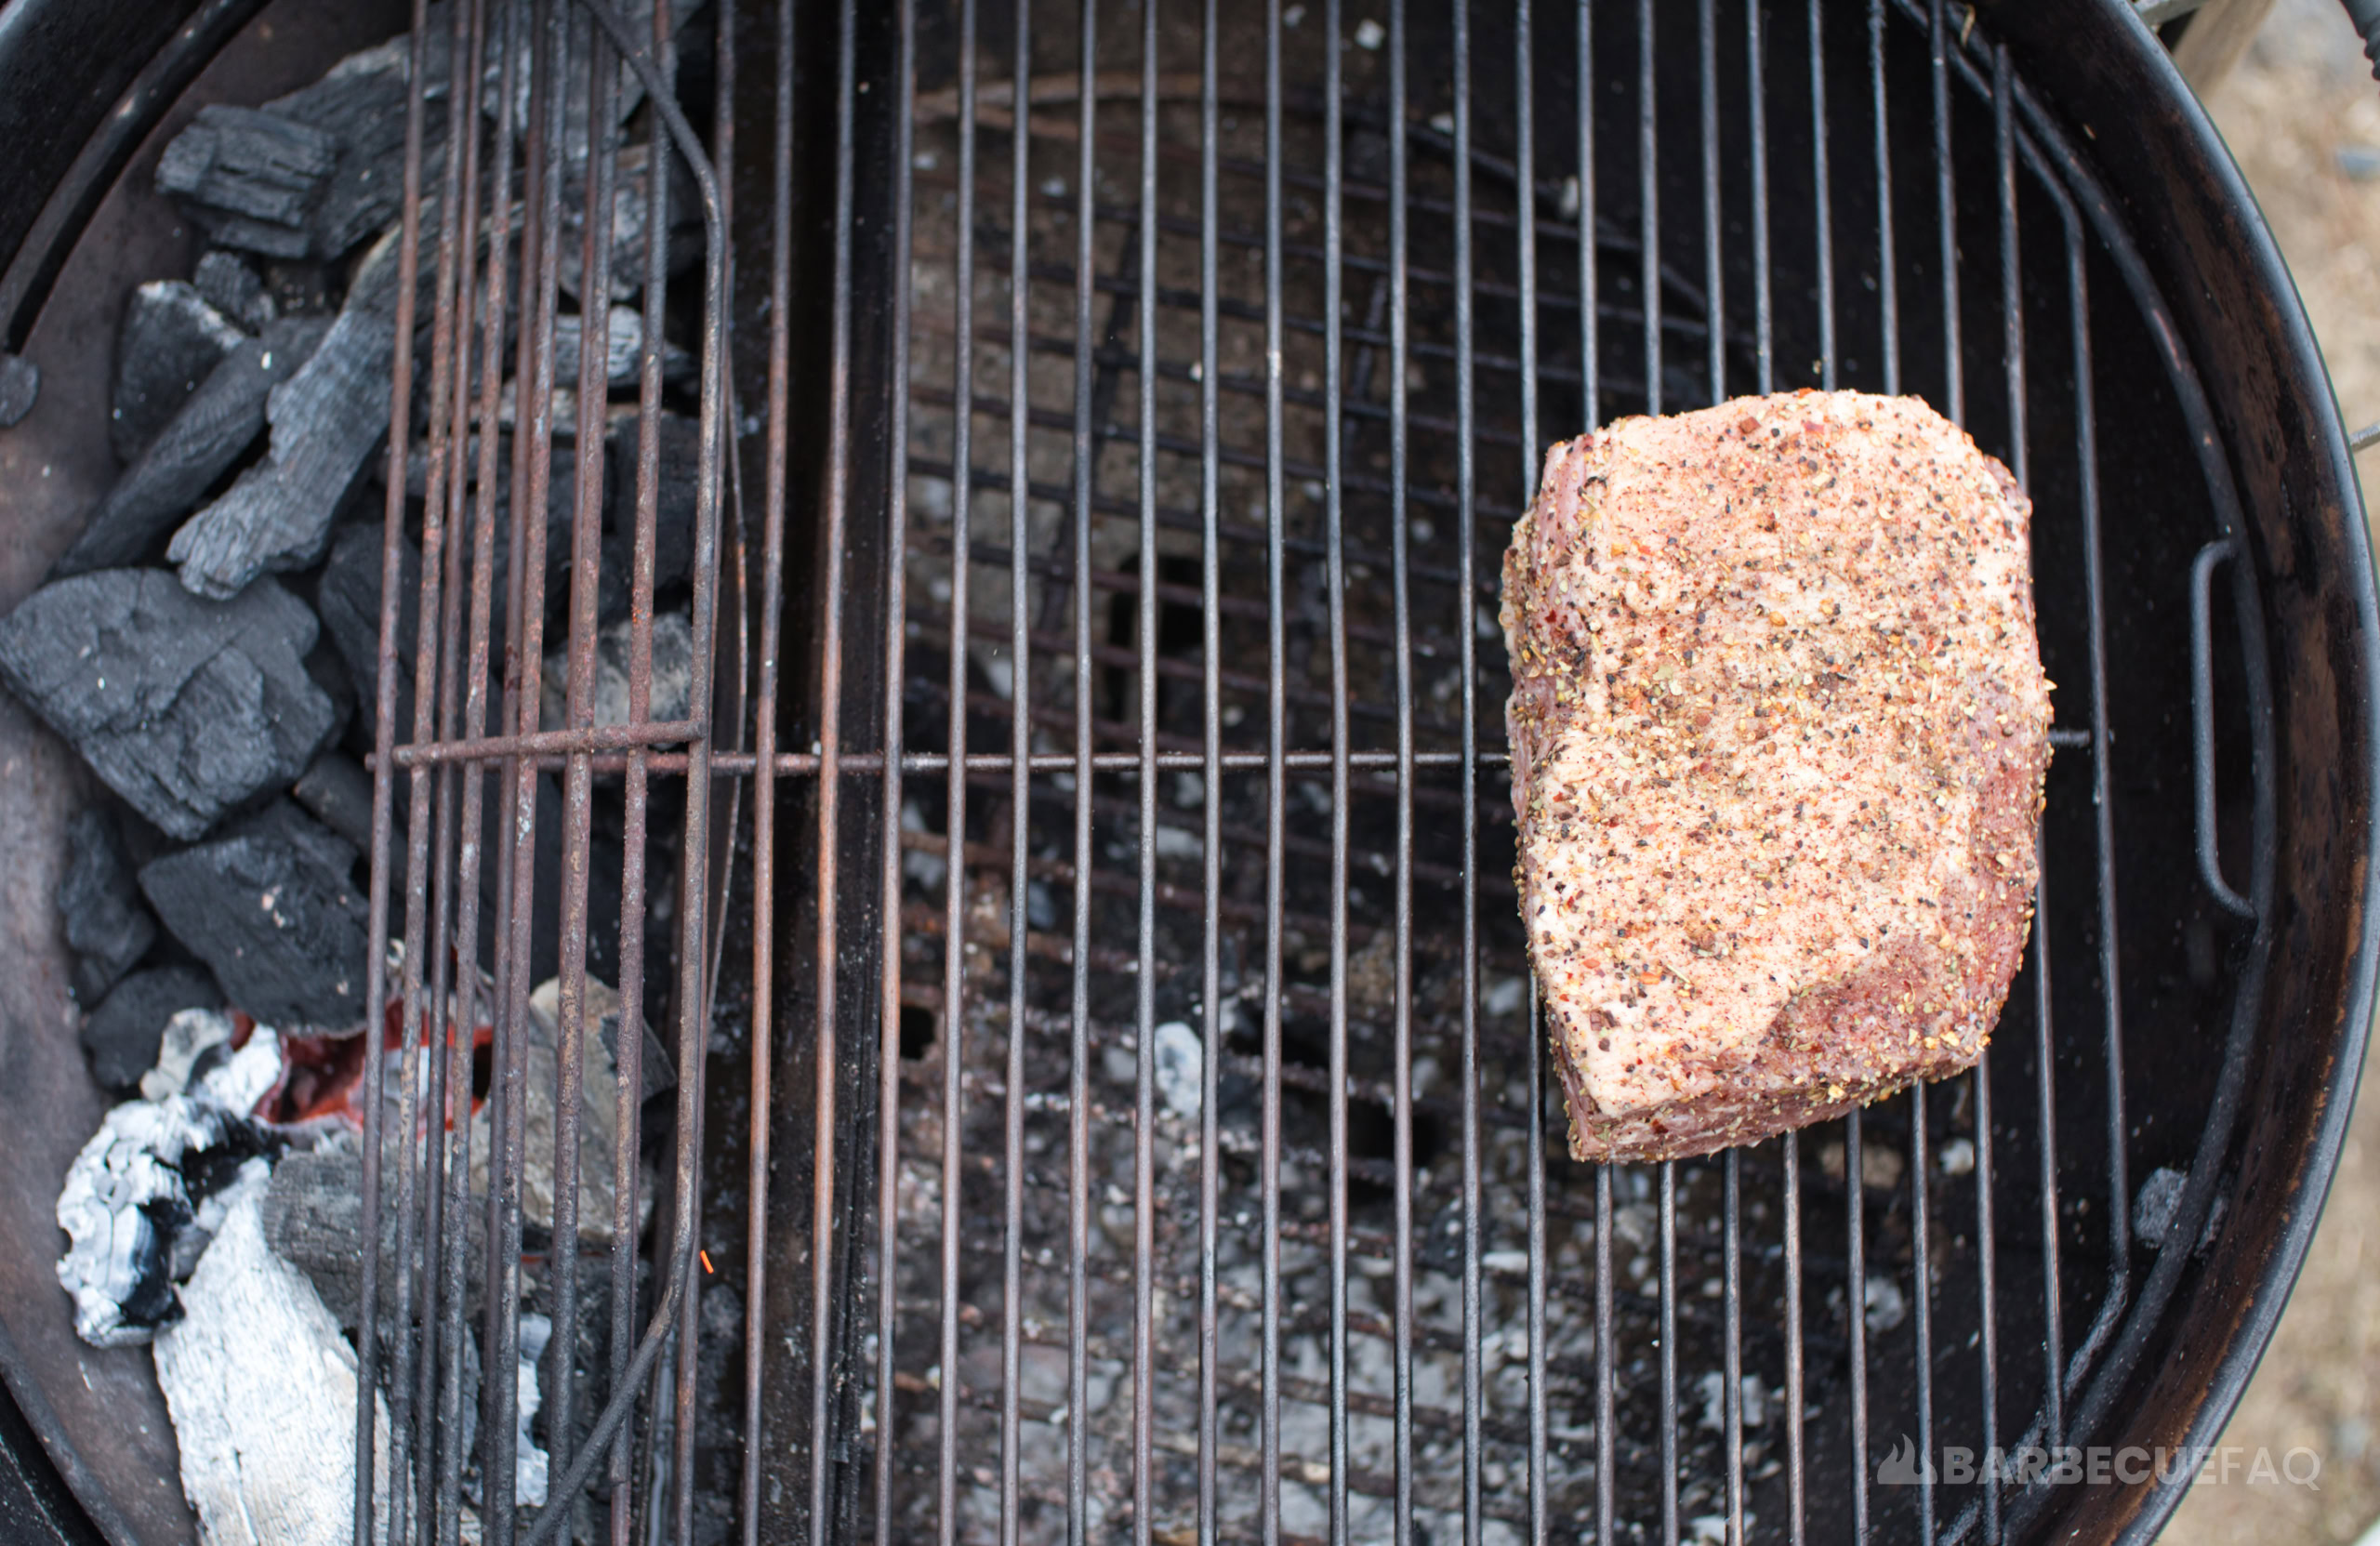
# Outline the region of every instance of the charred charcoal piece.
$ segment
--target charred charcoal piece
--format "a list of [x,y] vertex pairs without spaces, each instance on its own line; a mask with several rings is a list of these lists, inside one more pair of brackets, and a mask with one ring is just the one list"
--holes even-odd
[[370,846],[373,792],[373,778],[361,763],[342,753],[330,750],[316,760],[290,790],[294,799],[323,825],[361,852]]
[[278,306],[260,275],[234,254],[224,250],[212,250],[201,257],[192,280],[198,294],[215,309],[253,333],[260,330],[278,315]]
[[38,397],[40,374],[33,363],[13,353],[0,352],[0,429],[13,428],[31,412]]
[[262,337],[244,339],[223,358],[95,508],[82,535],[51,571],[55,577],[141,562],[168,530],[249,447],[264,426],[269,393],[298,373],[329,325],[320,319],[290,318],[269,324]]
[[[276,1166],[264,1201],[264,1235],[278,1255],[308,1276],[343,1328],[353,1330],[360,1325],[362,1275],[361,1150],[357,1142],[338,1139],[308,1151],[291,1153]],[[384,1206],[379,1219],[382,1231],[380,1307],[385,1316],[395,1304],[395,1278],[403,1259],[397,1249],[396,1210]],[[483,1250],[486,1209],[475,1206],[463,1211],[468,1260],[477,1260]],[[466,1282],[466,1318],[476,1318],[481,1302],[481,1277],[469,1273]],[[384,1175],[392,1173],[397,1158],[393,1142],[384,1152]]]
[[[615,183],[608,295],[613,301],[628,300],[641,292],[647,270],[646,231],[653,217],[648,191],[649,147],[640,144],[621,147]],[[696,189],[679,157],[671,156],[666,191],[668,202],[667,271],[674,279],[702,256],[702,212]],[[574,159],[564,176],[565,257],[560,276],[563,290],[586,304],[579,272],[585,230],[585,162]]]
[[118,335],[110,427],[111,445],[120,462],[130,465],[245,335],[188,283],[170,279],[140,284],[128,303]]
[[56,1204],[56,1219],[71,1243],[56,1265],[59,1280],[73,1301],[77,1334],[95,1346],[138,1345],[181,1315],[174,1280],[189,1272],[222,1224],[225,1198],[245,1176],[263,1177],[246,1166],[278,1150],[280,1141],[244,1114],[272,1079],[280,1056],[271,1034],[253,1035],[242,1051],[218,1063],[193,1090],[158,1101],[135,1100],[114,1107],[70,1166]]
[[[317,587],[316,610],[348,671],[358,700],[358,729],[368,743],[377,716],[377,647],[381,618],[383,533],[377,522],[358,522],[341,529],[334,540]],[[400,613],[397,624],[395,725],[401,737],[409,739],[414,720],[413,682],[420,574],[419,551],[408,538],[400,537]]]
[[276,583],[264,580],[226,603],[192,598],[162,571],[108,570],[50,582],[0,621],[0,678],[146,819],[170,836],[187,841],[201,838],[225,813],[268,788],[284,786],[303,771],[333,727],[333,707],[301,663],[318,633],[312,613]]
[[[659,594],[691,580],[693,569],[700,447],[700,422],[681,415],[664,414],[659,424],[654,544],[654,590]],[[605,541],[602,619],[608,621],[628,617],[632,590],[637,488],[638,424],[632,417],[622,421],[608,439],[608,481],[613,490],[614,526]]]
[[337,163],[338,140],[320,129],[274,112],[211,103],[165,147],[157,170],[158,190],[179,200],[217,244],[288,258],[306,256],[312,245],[308,220]]
[[155,923],[142,905],[112,818],[102,809],[88,806],[74,815],[68,828],[69,862],[56,896],[69,946],[76,955],[72,980],[77,1001],[86,1006],[96,1005],[149,949],[155,937]]
[[[336,158],[310,217],[313,256],[333,259],[396,220],[402,205],[410,35],[402,35],[342,59],[318,81],[268,104],[273,112],[324,133],[337,147]],[[434,187],[445,117],[443,106],[425,115],[424,187]],[[443,25],[430,29],[434,75],[444,74],[449,33]]]
[[176,533],[167,551],[187,588],[199,595],[228,598],[263,572],[308,567],[321,558],[334,521],[351,484],[388,429],[399,241],[391,232],[364,261],[339,316],[298,375],[273,390],[267,405],[272,441],[267,457],[245,473],[228,493],[197,513]]
[[[159,1385],[175,1424],[181,1487],[197,1518],[201,1539],[322,1546],[350,1539],[355,1490],[354,1418],[360,1399],[356,1355],[310,1282],[268,1246],[259,1222],[267,1177],[259,1164],[247,1170],[218,1206],[219,1230],[181,1293],[187,1315],[155,1338],[154,1360]],[[379,1445],[389,1443],[387,1402],[377,1390],[370,1396]],[[375,1518],[386,1518],[386,1486],[374,1486]]]
[[284,800],[225,837],[152,862],[139,872],[140,885],[165,928],[210,967],[231,1005],[292,1033],[304,1026],[342,1033],[363,1023],[367,959],[364,901],[352,879],[356,850]]
[[[553,1093],[561,1063],[560,983],[549,978],[532,993],[529,1003],[523,1127],[526,1141],[520,1182],[522,1216],[531,1226],[549,1231],[553,1227],[558,1189],[555,1163],[558,1114]],[[578,1237],[586,1244],[608,1243],[614,1233],[615,1144],[617,1139],[617,1074],[612,1051],[614,1037],[585,1036],[579,1050],[583,1092],[578,1128],[579,1157]],[[473,1193],[484,1196],[488,1184],[492,1110],[484,1105],[475,1114],[470,1183]],[[585,1011],[590,1030],[617,1020],[621,1009],[615,990],[590,975],[586,984]],[[650,1207],[650,1191],[640,1188],[640,1206]]]
[[85,1018],[79,1037],[98,1083],[114,1091],[137,1089],[143,1075],[155,1064],[165,1026],[182,1010],[220,1008],[221,992],[209,973],[187,966],[170,966],[138,971],[125,977]]
[[[606,312],[604,369],[608,385],[615,389],[632,386],[638,382],[642,352],[642,316],[635,308],[613,304]],[[575,312],[554,318],[554,378],[559,388],[575,388],[580,366],[580,337],[584,317]],[[678,386],[692,380],[695,363],[686,350],[665,341],[663,349],[664,380]]]

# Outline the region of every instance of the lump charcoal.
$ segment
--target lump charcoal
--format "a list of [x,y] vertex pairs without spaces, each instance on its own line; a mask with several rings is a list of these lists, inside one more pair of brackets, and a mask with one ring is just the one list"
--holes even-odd
[[241,343],[245,335],[187,282],[169,279],[139,284],[127,305],[118,334],[110,426],[111,445],[119,462],[130,465],[220,362]]
[[312,816],[361,852],[370,848],[374,779],[359,761],[338,751],[327,751],[315,760],[291,789],[292,798]]
[[272,1150],[271,1136],[204,1089],[160,1102],[133,1101],[115,1106],[71,1164],[54,1212],[70,1243],[55,1270],[73,1302],[76,1331],[91,1346],[139,1345],[182,1313],[172,1275],[178,1236],[195,1226],[213,1232],[220,1223],[206,1206],[212,1196],[235,1181],[245,1162]]
[[[277,1254],[308,1276],[343,1328],[352,1331],[360,1326],[362,1275],[361,1151],[356,1142],[343,1137],[308,1151],[289,1153],[276,1167],[265,1197],[262,1222],[266,1238]],[[398,1252],[396,1209],[384,1205],[381,1212],[380,1306],[385,1316],[395,1303]],[[475,1261],[483,1253],[485,1209],[467,1208],[464,1211],[467,1259]],[[481,1302],[480,1274],[466,1274],[466,1318],[476,1318]],[[384,1154],[383,1177],[394,1176],[397,1155],[392,1134]]]
[[[373,741],[377,709],[377,642],[381,620],[383,529],[377,522],[357,522],[339,530],[316,587],[316,611],[346,668],[357,698],[357,729],[364,745]],[[420,571],[419,552],[409,538],[400,538],[400,611],[397,633],[395,720],[401,739],[409,739],[414,720],[413,681]]]
[[0,351],[0,429],[13,428],[30,414],[38,397],[40,379],[39,370],[33,362],[16,354]]
[[[649,146],[641,142],[621,145],[614,180],[615,196],[609,257],[608,295],[615,301],[630,299],[641,291],[647,271],[646,231],[652,220]],[[686,170],[682,159],[672,154],[665,188],[668,237],[665,257],[668,273],[674,279],[695,265],[703,253],[703,219],[697,187]],[[580,271],[586,219],[586,165],[583,158],[568,163],[563,189],[564,258],[559,276],[563,292],[584,300]]]
[[[536,1229],[551,1231],[558,1189],[555,1168],[557,1113],[553,1093],[561,1064],[560,983],[549,977],[530,995],[522,1125],[525,1138],[520,1186],[523,1220]],[[614,1147],[617,1135],[617,1080],[610,1039],[599,1034],[583,1037],[580,1044],[582,1091],[579,1150],[578,1235],[583,1244],[602,1244],[612,1239],[614,1223]],[[473,1117],[470,1188],[476,1196],[487,1193],[492,1107],[484,1105]],[[591,1030],[621,1013],[617,992],[590,974],[586,985],[585,1010]],[[650,1189],[640,1189],[640,1204],[650,1206]]]
[[353,881],[356,850],[284,801],[275,809],[221,838],[153,861],[139,871],[141,888],[165,928],[209,966],[230,1003],[262,1021],[293,1032],[302,1027],[337,1035],[363,1024],[367,958],[364,898]]
[[142,904],[114,824],[107,811],[86,806],[71,820],[68,832],[69,862],[56,896],[68,945],[75,955],[72,984],[78,1002],[96,1006],[154,943],[156,925]]
[[[701,433],[698,419],[665,413],[659,424],[654,544],[654,588],[657,594],[689,582],[693,571]],[[608,481],[614,492],[615,527],[606,538],[604,562],[607,578],[602,615],[606,621],[628,616],[633,572],[637,487],[638,425],[632,416],[621,421],[608,440]],[[607,577],[619,575],[616,595]]]
[[[607,308],[604,368],[608,386],[615,389],[634,387],[640,379],[643,335],[641,311],[632,307],[615,304]],[[554,318],[554,379],[558,388],[575,388],[580,367],[580,338],[584,318],[572,312]],[[684,350],[665,340],[663,350],[664,380],[674,385],[691,382],[695,372],[694,359]]]
[[264,426],[269,393],[298,373],[321,340],[329,324],[320,319],[292,317],[269,324],[261,337],[243,339],[222,359],[98,504],[80,536],[51,570],[54,577],[144,562],[160,538],[251,445]]
[[234,594],[261,573],[307,567],[319,560],[342,502],[371,453],[385,437],[390,414],[399,240],[393,232],[380,243],[361,267],[339,316],[298,375],[272,390],[266,409],[272,434],[269,454],[219,498],[197,513],[176,533],[167,550],[186,588],[197,594],[221,598]]
[[0,679],[79,753],[99,775],[153,826],[184,842],[198,839],[223,815],[264,790],[285,786],[303,771],[334,726],[334,707],[301,664],[318,631],[312,613],[274,581],[261,581],[228,602],[193,598],[163,571],[119,569],[77,575],[46,584],[0,622]]
[[183,1010],[220,1008],[221,993],[209,973],[187,966],[168,966],[135,972],[125,978],[85,1018],[79,1037],[98,1083],[113,1091],[136,1089],[144,1074],[155,1064],[165,1026]]
[[[183,1291],[186,1315],[155,1340],[157,1379],[176,1427],[182,1489],[198,1519],[201,1539],[229,1546],[346,1546],[351,1539],[359,1378],[355,1354],[311,1283],[270,1249],[260,1225],[265,1179],[258,1167],[232,1196],[218,1233]],[[374,1392],[375,1457],[390,1450],[386,1400]],[[379,1460],[372,1486],[376,1517],[387,1517],[386,1460]]]
[[[314,83],[266,104],[270,112],[322,133],[336,146],[335,159],[309,217],[312,256],[334,259],[397,220],[402,205],[411,37],[403,34],[341,59]],[[428,30],[431,109],[424,116],[423,187],[436,188],[446,117],[444,99],[452,27],[443,6]]]
[[210,103],[165,148],[157,169],[158,191],[177,198],[217,244],[284,258],[306,257],[312,246],[308,220],[337,164],[339,147],[334,136],[275,112]]
[[199,295],[209,304],[250,332],[258,332],[278,315],[278,306],[260,275],[233,253],[220,249],[208,251],[199,260],[192,281]]

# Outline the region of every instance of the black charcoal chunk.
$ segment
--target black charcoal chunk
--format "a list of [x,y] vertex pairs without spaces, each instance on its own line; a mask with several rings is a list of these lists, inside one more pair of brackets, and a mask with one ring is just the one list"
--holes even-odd
[[186,1009],[218,1009],[222,1002],[221,992],[209,972],[189,966],[168,966],[137,971],[125,978],[85,1017],[79,1037],[98,1083],[112,1090],[127,1091],[138,1087],[143,1075],[155,1065],[163,1030],[174,1015]]
[[293,786],[291,796],[312,816],[360,852],[370,847],[373,796],[373,778],[361,762],[340,752],[330,751],[317,759]]
[[[411,40],[408,33],[343,59],[315,83],[267,104],[271,112],[321,132],[337,146],[336,157],[310,216],[313,256],[335,258],[393,222],[401,212]],[[435,187],[446,114],[443,86],[451,33],[445,24],[434,21],[429,32],[432,110],[425,114],[424,188]]]
[[110,424],[111,445],[118,460],[130,465],[245,335],[187,282],[169,280],[140,284],[129,301],[118,334]]
[[373,450],[385,437],[390,417],[398,238],[393,232],[377,245],[360,270],[340,315],[297,375],[272,390],[266,406],[271,440],[268,456],[243,474],[231,490],[193,516],[176,533],[167,551],[187,588],[218,599],[233,595],[262,573],[309,567],[320,559],[340,507]]
[[278,305],[260,275],[232,252],[213,249],[201,257],[192,280],[197,292],[214,308],[251,332],[259,331],[278,314]]
[[30,413],[39,396],[40,373],[33,362],[16,354],[0,352],[0,429],[13,428]]
[[[643,318],[640,311],[625,305],[612,305],[606,312],[603,369],[608,387],[627,388],[638,384],[641,368]],[[580,339],[583,319],[577,312],[554,318],[554,379],[558,388],[575,390],[580,368]],[[694,374],[694,359],[684,350],[665,341],[662,355],[663,380],[671,386],[691,383]]]
[[313,1028],[337,1034],[363,1024],[367,962],[365,901],[353,881],[356,850],[284,800],[221,838],[153,861],[139,871],[140,885],[165,928],[209,967],[231,1005],[287,1033]]
[[312,245],[308,221],[337,163],[339,144],[334,136],[276,112],[210,103],[165,148],[157,171],[158,191],[178,198],[217,244],[286,258],[306,257]]
[[[358,522],[337,532],[317,584],[316,611],[347,669],[358,699],[358,731],[368,740],[376,721],[384,534],[377,522]],[[395,724],[402,738],[409,739],[414,721],[413,678],[420,575],[419,553],[409,538],[400,537],[400,614],[397,626]]]
[[312,613],[274,581],[262,581],[225,603],[193,598],[163,571],[107,570],[50,582],[0,621],[0,680],[84,757],[98,775],[154,826],[182,841],[198,839],[223,815],[266,789],[284,786],[303,771],[334,726],[333,706],[302,665],[318,631]]
[[[693,572],[701,434],[697,419],[666,413],[658,422],[655,490],[654,589],[659,594],[689,582]],[[632,583],[638,482],[639,426],[633,417],[618,424],[608,440],[609,482],[613,491],[614,526],[605,538],[602,618],[607,622],[628,616]]]
[[113,819],[101,808],[88,806],[76,813],[68,827],[68,864],[55,897],[67,942],[75,956],[72,980],[76,999],[85,1006],[96,1005],[149,949],[155,937],[155,923],[141,902],[130,865],[124,852]]
[[322,319],[292,317],[270,324],[260,338],[244,338],[226,355],[98,504],[75,543],[52,569],[53,577],[143,562],[177,521],[186,514],[252,444],[264,427],[269,394],[297,374],[330,325]]

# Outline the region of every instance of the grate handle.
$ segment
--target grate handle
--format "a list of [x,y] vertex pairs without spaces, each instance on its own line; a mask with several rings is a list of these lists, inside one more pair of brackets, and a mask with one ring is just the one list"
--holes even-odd
[[2191,665],[2197,854],[2201,878],[2217,903],[2235,916],[2254,918],[2254,905],[2228,886],[2222,874],[2216,830],[2211,605],[2211,577],[2216,565],[2241,556],[2238,537],[2226,537],[2208,543],[2196,556],[2191,572]]

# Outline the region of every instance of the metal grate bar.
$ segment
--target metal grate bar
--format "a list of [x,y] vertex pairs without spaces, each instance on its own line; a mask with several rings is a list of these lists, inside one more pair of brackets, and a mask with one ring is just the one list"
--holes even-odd
[[[1413,1107],[1414,778],[1416,765],[1409,509],[1410,311],[1409,139],[1402,133],[1389,134],[1390,446],[1396,728],[1394,1033],[1393,1198],[1395,1258],[1393,1264],[1395,1546],[1410,1546],[1415,1538],[1414,1394]],[[1389,0],[1387,86],[1391,125],[1408,121],[1406,0]],[[1581,316],[1592,319],[1593,307],[1581,307]]]
[[[1028,569],[1011,561],[1012,804],[1010,1006],[1004,1119],[1004,1212],[1000,1528],[1001,1546],[1017,1546],[1021,1539],[1023,1435],[1022,1420],[1023,1251],[1025,1113],[1025,1016],[1027,1003],[1032,684]],[[1012,132],[1011,215],[1010,548],[1018,556],[1030,548],[1027,455],[1030,392],[1027,353],[1012,343],[1028,336],[1029,288],[1013,278],[1026,271],[1031,114],[1016,113]],[[1212,1546],[1215,1329],[1214,1232],[1216,1164],[1214,1069],[1202,1068],[1201,1294],[1201,1546]],[[1031,103],[1031,7],[1016,5],[1012,98]],[[1219,616],[1211,604],[1202,609],[1208,637],[1207,744],[1210,763],[1214,756],[1217,691],[1212,680],[1221,653],[1210,642]],[[1205,110],[1213,115],[1213,0],[1210,0]],[[1214,941],[1210,931],[1206,950],[1208,989],[1202,1004],[1211,1018],[1216,1001]],[[1220,846],[1209,839],[1206,895],[1217,895],[1215,863]],[[1202,261],[1203,287],[1211,295],[1211,244]],[[1204,328],[1206,355],[1212,360],[1212,318]],[[1211,592],[1212,559],[1205,566]],[[1205,179],[1211,202],[1212,170]],[[1211,163],[1212,133],[1205,137]]]

